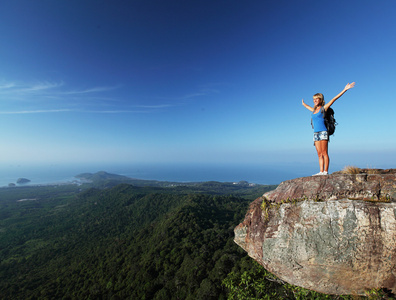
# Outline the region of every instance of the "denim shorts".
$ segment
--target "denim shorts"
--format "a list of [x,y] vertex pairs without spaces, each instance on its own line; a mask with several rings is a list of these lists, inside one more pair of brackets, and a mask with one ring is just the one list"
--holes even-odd
[[327,141],[329,140],[328,133],[327,131],[321,131],[319,132],[314,132],[314,136],[313,138],[314,142],[316,141],[327,140]]

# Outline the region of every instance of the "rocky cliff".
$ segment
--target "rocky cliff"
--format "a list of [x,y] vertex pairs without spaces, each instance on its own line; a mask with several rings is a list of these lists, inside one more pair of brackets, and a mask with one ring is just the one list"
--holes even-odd
[[394,170],[371,175],[366,173],[353,175],[338,174],[326,176],[305,177],[283,182],[275,190],[265,194],[251,203],[244,221],[235,228],[235,242],[266,269],[285,281],[309,289],[328,294],[352,294],[363,295],[365,291],[375,288],[389,288],[396,294],[396,177]]

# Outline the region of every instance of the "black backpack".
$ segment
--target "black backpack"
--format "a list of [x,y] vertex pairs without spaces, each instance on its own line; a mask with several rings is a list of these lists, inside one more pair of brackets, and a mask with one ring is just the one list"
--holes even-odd
[[[328,133],[329,136],[334,134],[337,123],[334,117],[334,110],[330,107],[329,107],[326,112],[322,106],[321,111],[323,115],[325,125],[327,129]],[[312,119],[311,122],[311,123],[313,129]]]

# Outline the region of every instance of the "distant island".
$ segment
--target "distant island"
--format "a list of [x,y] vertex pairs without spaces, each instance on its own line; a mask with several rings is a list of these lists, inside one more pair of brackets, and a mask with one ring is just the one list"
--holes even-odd
[[114,174],[108,173],[104,171],[99,171],[99,172],[92,174],[94,173],[85,173],[79,174],[75,176],[76,178],[83,179],[91,181],[108,180],[117,180],[122,181],[131,180],[131,178],[121,175]]
[[122,183],[130,184],[135,186],[166,187],[204,187],[205,189],[209,188],[212,189],[216,187],[218,188],[226,186],[232,187],[236,189],[245,187],[252,188],[261,186],[260,184],[250,183],[246,181],[232,182],[218,182],[214,181],[200,182],[177,182],[169,181],[147,180],[132,178],[122,175],[112,174],[104,171],[100,171],[95,173],[83,173],[73,176],[79,179],[82,183],[86,183],[91,184],[98,187],[111,187],[116,185]]
[[31,182],[32,181],[26,178],[18,178],[17,180],[17,184],[23,184]]

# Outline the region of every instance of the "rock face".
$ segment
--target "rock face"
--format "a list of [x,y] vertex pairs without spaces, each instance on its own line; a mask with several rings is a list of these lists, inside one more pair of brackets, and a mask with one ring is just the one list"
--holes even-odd
[[365,291],[375,288],[389,288],[396,294],[396,174],[389,173],[373,175],[362,174],[346,175],[341,174],[299,178],[281,183],[276,190],[269,192],[252,202],[247,213],[244,221],[235,228],[235,242],[265,268],[283,280],[295,285],[328,294],[350,294],[363,295]]

